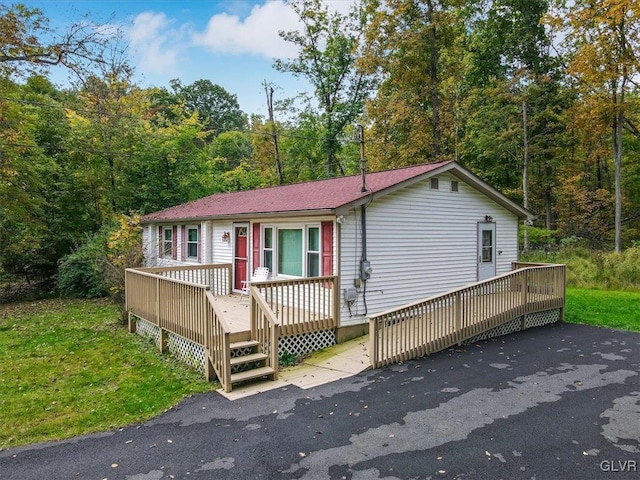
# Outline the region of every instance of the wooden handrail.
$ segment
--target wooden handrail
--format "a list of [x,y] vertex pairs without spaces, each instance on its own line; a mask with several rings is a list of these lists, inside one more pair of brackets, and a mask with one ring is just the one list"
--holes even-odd
[[275,314],[256,286],[251,283],[249,293],[251,306],[250,309],[251,339],[258,341],[258,352],[267,354],[266,365],[274,369],[274,380],[278,379],[278,373],[279,359],[278,352],[280,333],[280,324]]
[[209,270],[213,267],[231,268],[231,264],[217,264],[213,265],[197,265],[177,266],[155,267],[138,267],[134,270],[139,271],[151,273],[158,273],[174,271],[203,270]]
[[[205,294],[209,311],[208,320],[206,326],[205,345],[205,362],[213,368],[217,377],[220,382],[223,389],[228,392],[231,391],[230,339],[230,327],[224,319],[215,302],[215,298],[208,290]],[[206,372],[208,381],[212,378],[211,372]]]

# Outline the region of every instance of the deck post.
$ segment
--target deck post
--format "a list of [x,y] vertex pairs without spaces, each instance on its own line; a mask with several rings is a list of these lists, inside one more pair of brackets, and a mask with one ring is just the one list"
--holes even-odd
[[332,310],[334,329],[335,332],[341,326],[340,311],[340,306],[339,283],[339,277],[335,277],[333,280],[333,286]]
[[158,350],[161,352],[165,352],[167,350],[168,338],[168,331],[160,327],[157,343]]
[[204,352],[204,376],[207,381],[213,381],[216,376],[214,367],[211,358],[210,349],[205,347]]
[[455,297],[455,325],[456,331],[455,335],[456,335],[458,341],[458,345],[461,345],[462,341],[462,308],[461,295],[458,290]]
[[523,271],[524,277],[522,293],[522,301],[523,313],[521,325],[521,330],[526,330],[526,325],[528,310],[528,300],[529,278],[529,270]]
[[155,306],[155,322],[159,327],[160,325],[160,278],[156,278],[155,281],[156,285]]
[[564,323],[565,319],[565,315],[566,295],[566,265],[562,265],[560,274],[560,278],[561,286],[560,284],[562,295],[562,306],[560,309],[560,314],[559,321]]
[[378,353],[377,348],[377,341],[376,320],[370,317],[369,322],[369,351],[370,363],[373,369],[378,367],[377,362]]
[[129,311],[127,311],[128,319],[128,332],[131,333],[136,333],[136,317]]

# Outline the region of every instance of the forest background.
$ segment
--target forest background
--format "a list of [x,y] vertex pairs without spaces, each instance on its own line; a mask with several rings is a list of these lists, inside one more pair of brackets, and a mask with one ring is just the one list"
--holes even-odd
[[[523,230],[522,248],[550,251],[560,247],[598,251],[633,252],[631,268],[640,276],[640,100],[640,2],[633,0],[572,1],[522,0],[361,0],[348,15],[332,11],[320,0],[291,1],[304,28],[280,35],[298,47],[298,57],[274,61],[274,69],[304,77],[314,88],[308,96],[275,99],[276,86],[264,81],[268,118],[241,110],[234,94],[205,78],[186,86],[176,78],[168,88],[144,88],[135,83],[121,33],[83,19],[65,32],[52,31],[41,11],[0,3],[0,285],[22,280],[29,284],[54,278],[66,293],[99,296],[106,284],[94,285],[87,274],[101,254],[112,268],[141,261],[131,246],[140,242],[135,233],[138,216],[217,192],[238,190],[359,173],[359,125],[363,126],[368,171],[373,171],[443,160],[457,161],[536,214],[536,219]],[[68,88],[53,85],[48,68],[66,66],[73,80]]]

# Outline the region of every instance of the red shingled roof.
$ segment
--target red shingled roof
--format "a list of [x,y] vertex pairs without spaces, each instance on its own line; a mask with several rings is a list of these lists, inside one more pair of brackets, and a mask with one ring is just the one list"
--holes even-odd
[[366,178],[367,192],[361,194],[361,176],[357,175],[320,180],[282,186],[262,188],[253,190],[216,194],[187,203],[172,207],[144,216],[142,221],[147,222],[228,217],[251,214],[288,213],[296,212],[307,213],[320,210],[332,210],[367,196],[434,170],[451,162],[439,162],[379,172],[367,173]]

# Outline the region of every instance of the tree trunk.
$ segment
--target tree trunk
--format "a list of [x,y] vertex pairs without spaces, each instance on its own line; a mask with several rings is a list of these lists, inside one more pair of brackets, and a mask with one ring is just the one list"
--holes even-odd
[[622,236],[621,232],[622,218],[622,202],[621,179],[621,173],[623,150],[623,137],[622,139],[624,116],[624,102],[626,78],[623,77],[620,93],[618,97],[614,94],[614,98],[615,118],[612,131],[613,150],[615,170],[614,176],[615,192],[615,234],[614,247],[616,253],[621,253],[622,249]]
[[279,184],[282,185],[284,182],[280,158],[279,151],[278,141],[273,111],[273,95],[274,91],[273,87],[268,87],[266,80],[264,84],[267,99],[267,103],[270,125],[271,123],[271,132],[272,142],[274,146],[274,155]]
[[[523,199],[523,205],[525,209],[529,209],[529,199],[528,176],[529,154],[528,124],[527,109],[527,102],[523,98],[522,105],[523,135],[523,172],[522,177]],[[529,251],[530,246],[529,237],[529,233],[527,229],[524,230],[524,238],[523,251],[525,252]],[[528,227],[529,222],[527,219],[526,223]]]
[[430,90],[432,114],[433,146],[433,151],[436,158],[440,155],[440,123],[439,110],[440,104],[438,78],[438,58],[437,35],[436,25],[434,20],[433,5],[432,1],[427,1],[427,7],[428,21],[430,26],[429,31],[429,44],[430,55],[429,68]]

